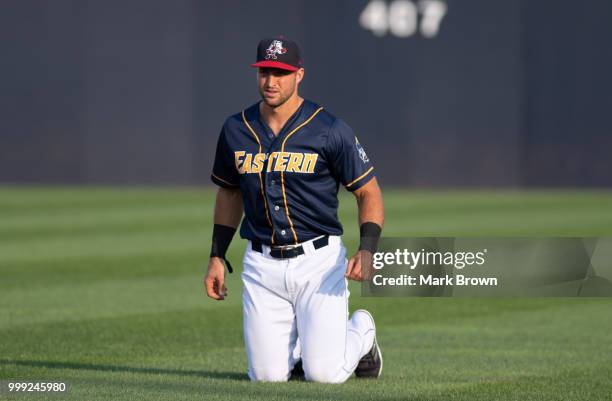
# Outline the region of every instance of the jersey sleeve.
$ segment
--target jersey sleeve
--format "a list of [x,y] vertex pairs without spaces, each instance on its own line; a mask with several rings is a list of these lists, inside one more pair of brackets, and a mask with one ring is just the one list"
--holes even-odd
[[344,121],[337,119],[330,128],[326,150],[333,173],[340,182],[344,185],[346,189],[352,192],[358,189],[370,181],[375,175],[373,166],[361,143],[358,140],[352,129]]
[[211,175],[212,182],[223,188],[239,188],[239,175],[235,165],[233,153],[228,144],[225,125],[219,136],[217,144],[215,158]]

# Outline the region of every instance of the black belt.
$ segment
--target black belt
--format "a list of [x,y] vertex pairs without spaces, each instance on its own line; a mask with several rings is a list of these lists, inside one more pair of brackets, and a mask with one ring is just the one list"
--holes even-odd
[[[305,253],[302,244],[297,246],[287,248],[275,246],[270,246],[270,256],[280,259],[285,259],[294,258]],[[319,249],[324,247],[329,244],[329,236],[326,235],[313,241],[312,243],[315,249]],[[262,243],[258,241],[251,241],[252,250],[261,253],[263,253]]]

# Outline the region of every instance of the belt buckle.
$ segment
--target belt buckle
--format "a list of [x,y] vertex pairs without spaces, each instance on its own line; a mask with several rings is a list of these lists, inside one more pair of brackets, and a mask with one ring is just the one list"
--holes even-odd
[[[280,259],[284,259],[286,255],[288,258],[287,252],[288,252],[297,248],[302,246],[298,244],[298,245],[292,244],[294,245],[285,245],[277,246],[273,248],[270,248],[280,252]],[[294,257],[296,256],[292,256],[290,257]]]
[[300,245],[291,244],[289,245],[284,245],[274,246],[273,249],[276,249],[282,252],[285,251],[286,251],[299,247]]

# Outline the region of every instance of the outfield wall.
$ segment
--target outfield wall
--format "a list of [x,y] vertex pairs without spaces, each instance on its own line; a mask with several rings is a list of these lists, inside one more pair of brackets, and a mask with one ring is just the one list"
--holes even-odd
[[[612,102],[612,53],[610,49],[612,6],[611,2],[444,0],[397,0],[378,3],[378,11],[360,19],[371,0],[258,2],[229,0],[221,2],[188,0],[68,1],[11,0],[3,2],[0,18],[0,38],[2,42],[0,130],[0,182],[17,183],[130,184],[207,184],[216,136],[225,117],[256,101],[255,74],[247,65],[253,60],[258,38],[282,33],[297,40],[303,48],[306,70],[303,93],[350,123],[373,160],[383,184],[416,187],[455,186],[612,186],[612,123],[607,114]],[[435,11],[440,12],[440,1],[448,10],[436,21]]]

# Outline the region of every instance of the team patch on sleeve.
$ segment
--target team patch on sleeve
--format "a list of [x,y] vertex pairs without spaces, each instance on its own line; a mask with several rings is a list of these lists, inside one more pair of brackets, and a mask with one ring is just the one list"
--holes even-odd
[[[235,151],[234,154],[236,168],[239,174],[244,174],[261,173],[265,167],[267,172],[275,171],[276,172],[299,173],[310,174],[314,173],[315,166],[319,155],[315,153],[283,152],[273,152],[269,154],[263,153],[248,153],[244,151]],[[266,159],[268,162],[266,168]]]
[[355,137],[355,145],[358,152],[359,156],[361,160],[364,164],[369,162],[370,161],[364,149],[359,142],[356,136]]

